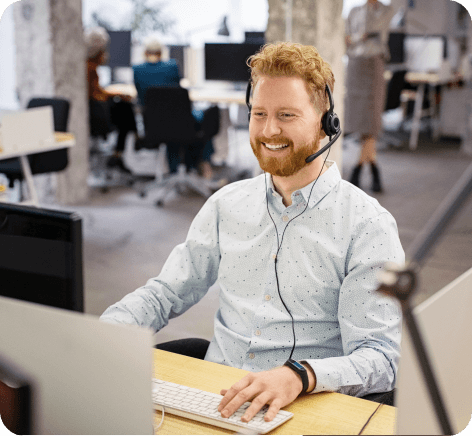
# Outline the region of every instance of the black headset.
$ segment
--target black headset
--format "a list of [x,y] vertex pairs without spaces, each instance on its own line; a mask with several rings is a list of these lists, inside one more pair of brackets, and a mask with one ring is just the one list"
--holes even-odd
[[[333,145],[340,136],[342,132],[339,118],[335,112],[334,114],[334,103],[331,91],[329,85],[326,83],[326,92],[328,96],[330,106],[327,112],[323,116],[321,121],[323,130],[330,139],[328,143],[316,153],[311,155],[306,158],[306,163],[310,163]],[[249,79],[246,92],[246,104],[248,108],[248,121],[250,121],[252,106],[250,103],[250,96],[252,88],[252,81]]]

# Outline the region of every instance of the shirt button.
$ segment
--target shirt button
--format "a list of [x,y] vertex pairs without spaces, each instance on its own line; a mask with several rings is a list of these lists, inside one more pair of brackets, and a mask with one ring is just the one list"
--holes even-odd
[[255,333],[255,335],[260,336],[261,335],[261,331],[260,330],[256,330]]
[[269,295],[265,295],[265,299],[266,301],[270,301],[271,300],[271,296]]
[[277,195],[277,193],[273,192],[272,195],[274,197],[278,196]]
[[289,220],[289,217],[285,215],[282,217],[282,219],[285,223],[286,222]]
[[249,356],[250,359],[254,359],[255,358],[255,354],[254,353],[250,353]]
[[276,254],[272,254],[271,256],[273,260],[275,260],[277,256]]

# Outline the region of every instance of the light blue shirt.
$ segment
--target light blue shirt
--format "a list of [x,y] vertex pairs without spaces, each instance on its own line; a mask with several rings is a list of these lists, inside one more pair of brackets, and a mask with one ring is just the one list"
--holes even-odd
[[[385,261],[403,264],[404,256],[394,218],[376,200],[342,179],[335,163],[328,162],[329,169],[318,179],[310,196],[313,183],[292,194],[292,206],[285,207],[280,196],[274,189],[270,175],[265,174],[228,185],[210,197],[193,221],[186,240],[172,251],[160,274],[104,312],[102,320],[150,327],[156,331],[198,302],[216,281],[220,285],[219,307],[214,319],[214,336],[204,359],[255,372],[281,366],[288,358],[293,344],[292,321],[277,291],[274,256],[277,252],[277,242],[283,241],[277,257],[277,269],[280,294],[294,319],[296,346],[292,359],[308,361],[317,376],[317,385],[313,392],[334,391],[357,396],[391,390],[395,384],[399,357],[401,326],[401,311],[396,302],[375,292],[377,285],[376,275]],[[269,212],[277,228],[278,238],[266,204],[266,181]]]

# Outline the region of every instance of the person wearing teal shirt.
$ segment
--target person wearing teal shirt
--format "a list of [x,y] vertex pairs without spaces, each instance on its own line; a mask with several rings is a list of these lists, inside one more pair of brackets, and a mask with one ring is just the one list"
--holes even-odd
[[138,95],[139,105],[144,106],[145,100],[144,100],[147,89],[151,86],[179,86],[181,78],[178,66],[174,58],[167,61],[161,61],[162,49],[160,42],[155,39],[151,39],[146,43],[145,52],[145,62],[141,64],[133,66],[134,80]]
[[[180,86],[181,77],[177,63],[173,58],[167,61],[161,61],[162,51],[162,46],[158,40],[152,37],[145,43],[145,62],[141,64],[133,66],[134,80],[138,95],[138,102],[143,108],[145,104],[145,95],[148,88],[154,86]],[[202,162],[194,162],[195,166],[199,165],[202,175],[207,179],[211,179],[213,175],[210,159],[211,155],[214,151],[212,142],[210,139],[204,146],[202,153]],[[176,173],[180,162],[180,159],[177,146],[171,144],[167,144],[167,155],[169,167],[171,173]],[[193,109],[192,113],[197,125],[202,122],[204,111]]]

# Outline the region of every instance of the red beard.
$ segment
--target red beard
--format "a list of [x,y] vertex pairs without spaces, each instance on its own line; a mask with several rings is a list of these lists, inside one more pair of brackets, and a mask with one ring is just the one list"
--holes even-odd
[[[319,147],[320,134],[319,132],[312,143],[297,147],[296,152],[294,149],[294,142],[284,137],[279,137],[270,139],[262,137],[256,137],[254,142],[251,140],[251,146],[262,170],[275,176],[286,177],[294,175],[306,165],[305,159],[310,155],[316,152]],[[262,155],[262,147],[266,147],[261,143],[278,144],[288,144],[288,154],[285,150],[285,155],[280,157],[274,156],[267,157]]]

